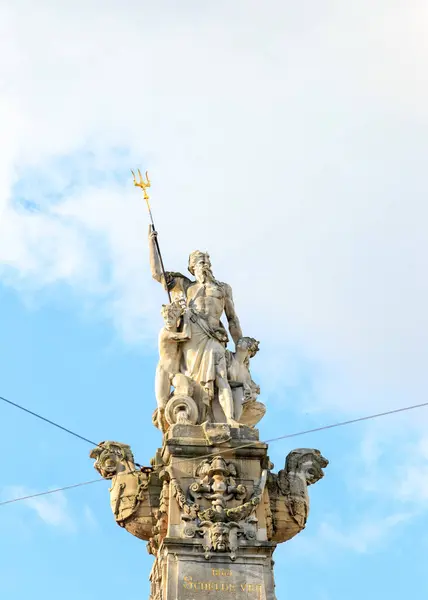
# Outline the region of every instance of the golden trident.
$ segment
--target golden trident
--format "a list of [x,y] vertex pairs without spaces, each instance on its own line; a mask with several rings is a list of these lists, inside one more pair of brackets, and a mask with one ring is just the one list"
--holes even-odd
[[133,176],[133,180],[134,186],[141,188],[143,192],[149,214],[151,225],[152,234],[154,234],[154,239],[156,248],[159,258],[164,281],[170,304],[172,300],[170,292],[167,286],[167,279],[163,261],[159,245],[157,234],[149,201],[150,198],[147,192],[147,188],[151,187],[151,183],[148,176],[148,172],[145,173],[146,180],[145,182],[141,172],[139,168],[138,171],[139,179],[138,181],[133,170],[131,168],[131,172]]
[[148,176],[148,172],[145,173],[146,180],[145,182],[141,172],[138,168],[139,182],[136,178],[134,171],[131,168],[131,172],[133,177],[134,186],[139,187],[143,190],[144,196],[151,220],[153,228],[154,230],[154,225],[149,200],[150,198],[147,192],[147,188],[151,187],[151,183]]

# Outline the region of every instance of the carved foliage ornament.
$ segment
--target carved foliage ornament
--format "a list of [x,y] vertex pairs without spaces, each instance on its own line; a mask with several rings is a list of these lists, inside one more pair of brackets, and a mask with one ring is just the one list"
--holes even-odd
[[[247,501],[236,507],[228,507],[229,502],[233,500],[243,501],[247,496],[247,489],[242,485],[236,484],[237,470],[234,463],[226,461],[223,457],[217,456],[210,459],[206,459],[200,463],[196,470],[197,480],[189,486],[185,494],[175,477],[171,479],[172,487],[172,493],[183,512],[181,517],[183,522],[182,536],[189,538],[201,537],[205,556],[208,560],[211,552],[228,552],[231,559],[235,560],[238,547],[238,538],[242,537],[253,540],[257,537],[257,519],[253,514],[261,500],[266,482],[267,471],[263,470],[261,478],[252,495]],[[207,508],[203,508],[198,501],[207,501],[212,505]]]

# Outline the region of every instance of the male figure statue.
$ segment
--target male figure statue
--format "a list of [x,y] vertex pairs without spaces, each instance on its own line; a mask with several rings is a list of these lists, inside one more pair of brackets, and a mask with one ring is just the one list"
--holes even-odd
[[166,282],[163,276],[155,241],[157,233],[149,228],[150,265],[153,278],[163,284],[171,293],[173,301],[186,301],[191,333],[190,340],[181,342],[182,358],[181,372],[200,385],[201,399],[210,407],[217,388],[219,401],[228,423],[234,426],[238,425],[234,417],[234,406],[231,388],[227,379],[227,368],[225,355],[228,335],[220,320],[221,316],[225,313],[229,326],[230,333],[235,343],[242,337],[241,327],[234,306],[231,287],[227,284],[218,281],[214,278],[208,253],[197,251],[192,252],[189,257],[188,269],[195,278],[195,282],[180,273],[166,272]]

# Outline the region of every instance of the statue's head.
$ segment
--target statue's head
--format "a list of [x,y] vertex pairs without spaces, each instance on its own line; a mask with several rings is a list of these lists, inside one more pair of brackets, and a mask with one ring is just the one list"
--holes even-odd
[[165,327],[169,330],[173,329],[177,324],[178,319],[179,319],[183,312],[182,305],[178,302],[173,302],[166,305],[162,305],[161,314],[163,318],[165,323]]
[[214,523],[210,529],[210,534],[211,544],[214,551],[225,552],[230,549],[229,536],[229,527],[222,523]]
[[102,442],[90,452],[90,458],[95,459],[94,467],[104,479],[112,479],[119,471],[123,470],[125,465],[130,463],[134,464],[134,458],[130,446],[122,443],[109,441]]
[[296,472],[304,476],[306,481],[307,485],[313,484],[320,480],[324,475],[323,468],[328,466],[329,462],[326,458],[322,456],[319,450],[315,449],[302,448],[291,451],[286,460],[286,472]]
[[196,250],[189,255],[188,269],[191,274],[194,275],[197,281],[203,283],[208,279],[213,277],[212,268],[209,255],[207,252],[203,252]]
[[249,358],[253,358],[259,350],[259,344],[261,343],[254,338],[250,337],[242,337],[238,339],[236,345],[236,349],[243,352],[247,352]]

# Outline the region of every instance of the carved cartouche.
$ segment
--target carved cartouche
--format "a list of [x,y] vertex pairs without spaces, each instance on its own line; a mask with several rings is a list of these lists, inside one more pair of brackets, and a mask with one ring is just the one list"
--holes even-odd
[[153,528],[156,524],[156,516],[159,503],[160,485],[156,474],[151,468],[137,469],[131,449],[128,445],[117,442],[104,441],[90,452],[90,458],[95,459],[94,467],[103,478],[111,480],[110,497],[111,508],[117,523],[133,535],[144,540],[149,540],[153,534]]
[[309,510],[309,503],[308,486],[314,484],[324,476],[323,470],[328,464],[328,460],[324,458],[318,450],[304,448],[292,451],[286,458],[285,468],[277,474],[269,473],[267,486],[268,490],[273,524],[273,530],[272,541],[279,543],[289,540],[305,528]]

